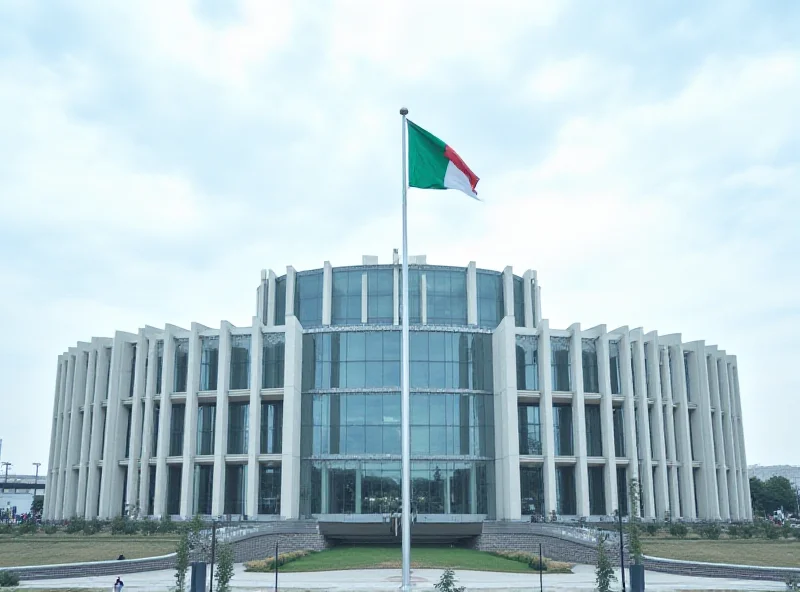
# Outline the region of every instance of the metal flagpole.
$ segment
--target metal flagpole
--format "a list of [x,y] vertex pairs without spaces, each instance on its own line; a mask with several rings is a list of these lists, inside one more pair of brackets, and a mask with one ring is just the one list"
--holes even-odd
[[411,591],[410,574],[411,537],[410,502],[411,494],[410,471],[410,423],[409,356],[408,265],[407,224],[407,149],[406,142],[408,109],[404,107],[399,110],[402,117],[402,297],[401,301],[402,315],[402,344],[401,357],[402,361],[401,402],[401,453],[402,475],[401,479],[402,501],[402,592]]

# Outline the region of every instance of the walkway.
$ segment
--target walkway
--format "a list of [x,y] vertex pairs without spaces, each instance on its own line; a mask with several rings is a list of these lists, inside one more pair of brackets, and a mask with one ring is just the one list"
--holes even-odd
[[[281,590],[383,592],[396,591],[400,584],[400,570],[356,570],[350,571],[294,573],[280,574],[279,586]],[[771,591],[785,590],[785,584],[778,582],[749,581],[703,578],[647,572],[646,587],[648,591],[671,591],[728,590]],[[456,571],[457,585],[466,586],[467,590],[518,591],[539,589],[539,574],[519,574],[464,571]],[[593,566],[577,565],[573,574],[544,574],[543,581],[545,590],[576,591],[593,591],[595,579]],[[126,592],[169,592],[174,584],[174,571],[155,571],[123,576]],[[26,589],[45,588],[55,589],[82,588],[110,590],[115,577],[88,577],[59,580],[25,581],[21,587]],[[232,585],[234,591],[261,592],[273,592],[274,574],[246,573],[242,565],[237,565]],[[413,570],[412,581],[416,590],[431,590],[440,577],[441,570]],[[620,590],[619,581],[613,589]]]

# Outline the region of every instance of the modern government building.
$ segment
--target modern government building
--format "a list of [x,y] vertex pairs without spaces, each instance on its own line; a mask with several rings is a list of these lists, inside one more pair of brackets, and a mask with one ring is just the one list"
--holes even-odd
[[[399,511],[401,491],[400,430],[400,296],[403,279],[396,251],[390,265],[365,255],[362,265],[297,271],[290,266],[283,275],[262,271],[252,325],[148,327],[76,344],[58,358],[44,518],[203,515],[241,517],[250,520],[315,519],[321,523],[376,523]],[[683,342],[681,335],[606,326],[551,328],[544,316],[537,272],[498,271],[427,264],[425,257],[412,257],[409,269],[412,512],[418,520],[437,523],[480,522],[487,520],[601,520],[629,510],[628,484],[635,479],[640,485],[640,513],[645,519],[752,520],[736,357],[702,341]]]

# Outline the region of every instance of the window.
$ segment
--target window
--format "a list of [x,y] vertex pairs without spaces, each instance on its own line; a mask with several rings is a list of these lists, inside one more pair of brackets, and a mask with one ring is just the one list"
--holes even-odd
[[207,515],[212,515],[213,483],[213,465],[199,465],[195,465],[194,476],[194,491],[195,495],[194,506],[194,514]]
[[322,270],[314,271],[296,275],[295,302],[295,314],[300,322],[305,327],[318,326],[322,324],[322,308],[323,274]]
[[280,388],[284,387],[285,338],[283,333],[265,333],[263,337],[262,360],[262,383],[261,388],[265,389],[274,388]]
[[572,409],[570,405],[566,404],[555,404],[553,408],[555,451],[556,456],[572,456],[574,453],[573,442],[572,419]]
[[485,271],[480,271],[476,272],[477,288],[478,326],[493,328],[497,327],[500,322],[505,315],[504,310],[503,275],[500,273]]
[[261,402],[260,448],[260,454],[279,454],[282,450],[282,402]]
[[174,392],[179,393],[186,392],[187,387],[188,369],[188,354],[189,346],[188,339],[175,339],[175,362],[174,385]]
[[604,475],[605,467],[599,466],[593,466],[588,468],[588,481],[589,497],[590,515],[606,515],[606,509]]
[[245,511],[245,494],[247,478],[247,466],[242,464],[230,464],[225,467],[225,488],[224,513],[234,515],[243,515]]
[[213,391],[217,389],[219,360],[219,337],[201,337],[201,358],[200,391]]
[[133,397],[134,393],[134,388],[136,367],[137,349],[137,345],[133,344],[131,347],[130,368],[129,377],[129,382],[128,397]]
[[106,374],[105,389],[105,394],[104,399],[108,399],[110,391],[110,380],[111,358],[111,348],[106,346],[105,351],[105,356],[104,358]]
[[519,277],[515,276],[513,277],[514,297],[514,304],[515,326],[520,327],[525,327],[525,310],[524,287],[524,279]]
[[540,420],[540,411],[538,403],[528,405],[518,405],[519,452],[522,455],[542,455]]
[[539,390],[538,348],[538,338],[535,336],[524,336],[518,335],[516,338],[516,352],[517,386],[518,390]]
[[[353,388],[400,387],[400,331],[367,331],[365,332],[341,332],[308,334],[304,335],[303,356],[303,390],[339,388]],[[413,354],[414,332],[411,336],[412,355],[411,360],[413,374]]]
[[244,389],[249,388],[250,360],[251,335],[231,335],[230,388],[231,390]]
[[611,393],[615,395],[621,394],[620,366],[619,341],[609,341],[609,348],[610,379],[611,387]]
[[411,398],[411,455],[434,455],[461,456],[466,455],[488,457],[493,456],[493,411],[491,395],[469,395],[412,393]]
[[282,326],[280,325],[285,325],[286,313],[286,275],[276,278],[275,287],[275,325]]
[[[409,319],[410,324],[421,324],[421,270],[418,268],[409,268],[408,272],[409,276],[408,297]],[[403,277],[401,272],[399,285],[400,317],[402,322],[402,303]]]
[[425,273],[426,281],[427,323],[435,325],[466,325],[467,321],[466,270],[453,271],[428,269]]
[[259,467],[259,489],[258,512],[260,514],[276,515],[280,513],[281,483],[281,467],[262,463]]
[[151,464],[149,467],[148,498],[148,504],[146,514],[152,516],[154,513],[155,487],[157,466]]
[[568,337],[551,337],[551,368],[552,390],[557,391],[571,391],[570,370],[570,343],[571,339]]
[[132,423],[132,411],[126,411],[127,420],[127,424],[125,442],[125,447],[124,458],[129,458],[130,452],[131,439]]
[[368,322],[374,324],[389,324],[393,323],[394,317],[394,274],[392,269],[372,269],[367,271],[367,284]]
[[627,472],[625,468],[617,468],[616,472],[617,486],[619,501],[619,513],[624,516],[629,515],[628,502],[628,489]]
[[163,364],[164,348],[164,342],[160,339],[156,344],[156,377],[155,394],[160,395],[162,391]]
[[575,469],[571,466],[560,466],[556,468],[556,490],[558,513],[561,515],[576,515],[577,511],[575,481]]
[[169,456],[181,456],[183,452],[185,413],[185,404],[175,404],[172,406],[169,451]]
[[599,405],[585,405],[585,412],[586,437],[587,445],[587,455],[597,457],[603,456],[602,434],[601,423],[601,414]]
[[631,369],[631,373],[633,389],[633,395],[635,399],[640,395],[638,385],[637,379],[636,364],[636,360],[638,360],[638,356],[632,343],[631,346],[630,357]]
[[523,515],[544,515],[544,488],[542,468],[538,466],[534,467],[526,466],[520,467],[520,477],[521,509]]
[[410,388],[424,388],[463,389],[492,391],[493,387],[491,335],[455,332],[413,331],[410,335]]
[[160,404],[155,402],[153,413],[153,422],[152,445],[152,456],[154,457],[158,455],[158,445],[159,437],[158,437],[160,418]]
[[359,270],[333,270],[332,277],[333,281],[331,321],[332,325],[351,325],[361,323],[362,315],[362,282],[363,272]]
[[248,454],[249,426],[249,403],[245,402],[243,403],[229,403],[227,454]]
[[584,392],[589,393],[599,393],[598,362],[596,347],[596,339],[582,339],[582,360],[583,380]]
[[216,416],[216,404],[202,404],[198,406],[197,433],[197,455],[209,455],[214,454],[215,426]]
[[615,456],[620,457],[626,457],[624,427],[624,411],[622,407],[615,407],[613,410],[613,424],[614,436]]
[[167,514],[172,515],[178,515],[181,513],[180,509],[182,482],[182,465],[167,465],[167,509]]
[[683,352],[684,363],[685,377],[686,389],[686,393],[687,401],[692,402],[692,395],[690,375],[690,352]]

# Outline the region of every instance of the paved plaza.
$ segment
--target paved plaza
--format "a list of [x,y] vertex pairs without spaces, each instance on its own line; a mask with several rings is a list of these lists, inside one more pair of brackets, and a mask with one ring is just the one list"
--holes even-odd
[[[401,580],[400,570],[361,570],[280,574],[279,590],[330,591],[392,591],[398,588]],[[651,591],[738,590],[758,591],[763,590],[785,590],[784,583],[691,577],[653,572],[646,572],[646,588]],[[519,591],[539,589],[539,574],[479,572],[458,570],[456,574],[458,585],[466,586],[467,590]],[[544,590],[577,591],[593,590],[595,586],[594,566],[576,565],[573,574],[543,574]],[[124,575],[125,592],[168,592],[174,586],[174,570],[159,571]],[[21,588],[40,589],[94,588],[109,591],[116,577],[103,576],[57,580],[24,581]],[[237,565],[232,587],[234,591],[269,592],[274,590],[274,574],[246,573],[242,565]],[[412,572],[414,589],[431,591],[441,575],[441,569],[419,569]],[[613,589],[620,590],[619,581]]]

